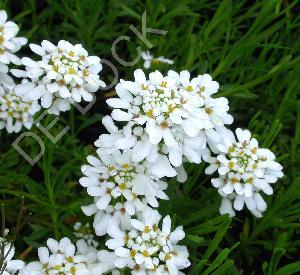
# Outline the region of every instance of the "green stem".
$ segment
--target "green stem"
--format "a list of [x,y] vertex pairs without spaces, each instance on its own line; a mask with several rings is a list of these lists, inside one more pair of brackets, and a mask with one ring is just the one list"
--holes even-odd
[[51,142],[47,140],[45,144],[46,149],[43,158],[43,167],[44,181],[48,196],[50,207],[48,207],[48,210],[52,220],[55,237],[57,239],[59,238],[58,221],[58,216],[56,204],[56,198],[54,192],[54,185],[51,179],[50,173],[52,165],[52,147],[53,149]]
[[75,118],[74,111],[74,107],[72,104],[70,112],[70,124],[72,136],[74,139],[74,140],[76,139],[75,126]]

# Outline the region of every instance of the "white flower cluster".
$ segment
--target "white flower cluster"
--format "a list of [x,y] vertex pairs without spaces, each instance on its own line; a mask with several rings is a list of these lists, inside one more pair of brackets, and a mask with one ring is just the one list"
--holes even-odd
[[143,65],[145,69],[147,69],[151,67],[152,65],[159,64],[167,64],[171,65],[174,64],[174,61],[170,59],[168,59],[162,56],[156,57],[152,56],[149,51],[146,51],[141,53],[141,56],[144,60],[144,65]]
[[7,21],[7,15],[6,11],[2,10],[0,12],[0,75],[0,80],[2,75],[8,73],[8,64],[12,63],[18,65],[22,64],[20,60],[14,53],[20,50],[21,47],[27,43],[27,39],[23,37],[16,37],[19,30],[19,28],[15,23],[11,21]]
[[[22,37],[16,37],[19,30],[18,26],[13,21],[7,21],[7,15],[6,11],[2,10],[0,12],[0,129],[6,129],[8,133],[19,132],[23,126],[28,129],[32,128],[33,120],[33,116],[39,111],[40,107],[36,100],[29,100],[23,98],[25,91],[18,88],[18,86],[8,74],[9,69],[8,66],[11,63],[18,65],[21,65],[21,61],[15,54],[21,47],[27,43],[27,39]],[[24,84],[26,81],[22,81]]]
[[[212,183],[222,197],[221,214],[235,215],[234,209],[240,211],[245,205],[255,216],[261,217],[267,206],[260,192],[270,195],[273,191],[271,185],[283,176],[281,165],[275,161],[275,155],[267,149],[259,148],[257,140],[253,138],[248,130],[236,129],[237,141],[234,135],[226,126],[232,124],[233,118],[228,112],[229,108],[227,98],[215,96],[220,86],[208,73],[191,78],[189,71],[176,72],[171,70],[164,76],[159,71],[151,72],[147,78],[141,68],[134,71],[134,81],[121,80],[116,87],[117,98],[109,98],[106,103],[113,108],[111,116],[106,116],[101,120],[109,134],[101,134],[95,143],[97,156],[87,156],[88,165],[83,165],[81,169],[84,175],[79,182],[93,199],[93,203],[81,208],[87,216],[94,216],[93,226],[79,222],[74,225],[74,235],[79,239],[75,246],[67,237],[58,241],[48,238],[47,247],[38,248],[39,260],[26,265],[21,261],[12,260],[15,248],[5,249],[6,253],[4,275],[13,274],[18,270],[20,275],[94,275],[109,274],[118,275],[129,270],[133,275],[179,275],[190,266],[188,249],[178,243],[186,236],[181,225],[171,232],[171,219],[169,215],[163,219],[156,209],[160,200],[167,200],[165,177],[176,177],[181,182],[186,181],[187,175],[183,166],[185,162],[198,164],[204,161],[210,164],[206,171],[207,175],[218,171],[219,177],[212,179]],[[17,25],[7,20],[6,11],[0,11],[0,129],[6,128],[7,132],[19,132],[22,127],[31,128],[34,116],[40,109],[40,105],[51,114],[59,114],[70,109],[71,105],[82,101],[91,102],[95,92],[106,85],[98,76],[102,68],[99,57],[89,56],[86,50],[79,44],[74,45],[62,39],[57,45],[43,39],[41,45],[30,44],[31,50],[39,56],[36,60],[26,57],[19,59],[14,54],[28,40],[15,37],[18,31]],[[161,57],[156,58],[148,52],[143,52],[144,67],[149,68],[155,63],[173,64],[172,60]],[[12,74],[23,79],[20,84],[16,84],[8,74],[9,63],[25,66],[25,70],[11,69]],[[106,241],[107,250],[97,250],[98,243],[94,238],[94,233],[98,236],[107,235],[111,238]],[[211,154],[219,154],[214,158]]]
[[178,271],[187,267],[191,264],[189,263],[187,247],[176,244],[186,236],[181,226],[171,232],[171,220],[169,216],[165,217],[160,228],[159,224],[161,217],[157,211],[150,210],[144,212],[142,217],[138,220],[133,218],[131,221],[131,229],[124,231],[120,230],[117,226],[110,226],[108,233],[111,238],[106,243],[109,249],[114,250],[116,256],[113,260],[116,267],[121,268],[128,267],[132,270],[131,274],[151,274],[155,275],[172,274],[184,274]]
[[169,71],[167,76],[163,76],[159,71],[151,72],[148,80],[141,69],[134,71],[135,82],[121,80],[116,89],[119,98],[112,98],[107,100],[108,105],[113,108],[112,117],[115,121],[126,122],[126,126],[119,131],[113,125],[109,126],[111,135],[101,135],[96,146],[107,147],[112,144],[119,149],[126,150],[130,145],[132,149],[132,157],[134,161],[141,161],[146,159],[152,165],[151,170],[152,174],[158,177],[172,177],[176,175],[183,162],[198,163],[209,158],[210,152],[207,146],[208,144],[213,150],[221,138],[219,132],[225,125],[233,122],[232,116],[228,114],[228,100],[224,98],[214,98],[210,96],[218,91],[219,85],[207,74],[190,79],[190,75],[187,71],[183,71],[179,74],[173,71]]
[[27,57],[22,58],[22,64],[25,65],[25,71],[15,69],[10,71],[17,77],[30,78],[31,83],[24,85],[23,88],[26,92],[26,98],[33,100],[40,99],[42,108],[48,109],[48,112],[56,115],[70,109],[70,104],[83,100],[89,102],[93,100],[93,95],[100,87],[104,87],[105,83],[99,79],[98,73],[103,69],[98,56],[89,56],[86,50],[79,44],[74,45],[64,40],[59,41],[57,46],[48,41],[44,40],[41,45],[30,44],[31,50],[42,58],[41,60],[35,61]]
[[[251,134],[249,130],[243,130],[239,128],[236,131],[237,141],[230,130],[225,131],[224,144],[217,145],[220,153],[216,158],[209,158],[210,165],[206,170],[206,174],[211,174],[218,170],[219,178],[212,178],[212,185],[217,188],[219,193],[223,198],[220,210],[222,214],[227,213],[231,216],[235,215],[234,209],[239,211],[243,209],[244,205],[257,217],[262,217],[262,212],[266,211],[267,205],[260,193],[261,191],[268,195],[272,194],[273,190],[270,184],[275,183],[279,178],[283,176],[281,165],[275,161],[275,155],[268,149],[258,147],[258,143],[255,138],[251,138]],[[233,208],[232,207],[233,200]]]
[[[10,243],[6,242],[3,238],[0,238],[0,253],[1,253],[0,257],[1,261],[0,266],[0,273],[3,275],[13,275],[22,268],[25,266],[24,262],[20,260],[13,260],[14,254],[15,254],[15,250],[14,246]],[[3,251],[3,256],[2,254]]]
[[[171,233],[171,221],[168,215],[163,221],[161,230],[159,224],[161,217],[157,211],[153,209],[157,207],[160,199],[169,199],[164,191],[168,186],[161,178],[177,176],[179,181],[185,181],[187,176],[183,167],[183,162],[199,163],[203,160],[210,160],[210,148],[214,151],[221,140],[225,125],[232,123],[233,119],[227,112],[229,108],[227,98],[213,98],[212,95],[218,91],[219,85],[208,75],[202,75],[192,79],[187,71],[183,71],[179,74],[173,71],[169,71],[167,76],[163,76],[159,71],[151,72],[148,80],[142,70],[136,70],[134,74],[135,82],[121,80],[116,89],[119,98],[112,98],[107,100],[108,105],[113,108],[112,115],[103,117],[102,123],[109,133],[101,135],[95,143],[97,147],[97,157],[88,156],[87,160],[89,164],[81,167],[84,175],[80,180],[80,184],[87,188],[87,192],[95,201],[90,205],[82,207],[83,212],[88,216],[95,215],[93,224],[96,235],[101,236],[108,234],[113,238],[105,243],[111,251],[102,251],[103,254],[108,255],[110,259],[107,263],[107,270],[117,270],[129,268],[132,274],[181,274],[180,270],[189,266],[187,247],[176,244],[185,236],[181,226]],[[126,123],[120,129],[113,121]]]
[[22,275],[58,275],[62,274],[71,275],[96,275],[103,274],[96,272],[102,267],[98,259],[97,250],[93,246],[89,246],[84,240],[77,241],[76,246],[72,244],[70,240],[65,237],[58,242],[53,239],[48,239],[47,243],[47,247],[40,247],[38,250],[39,261],[32,262],[27,264],[24,268],[22,268],[19,274]]
[[135,215],[137,211],[142,211],[146,209],[148,204],[152,207],[157,207],[158,203],[157,199],[168,199],[167,195],[163,192],[167,187],[167,183],[154,178],[149,174],[149,170],[145,163],[136,163],[132,161],[131,150],[124,152],[117,150],[110,154],[99,148],[97,152],[98,157],[89,156],[87,159],[90,165],[84,165],[81,170],[85,176],[80,179],[80,184],[87,188],[87,193],[94,198],[94,203],[88,207],[83,207],[83,211],[88,215],[96,214],[94,224],[97,236],[106,234],[111,221],[118,221],[123,229],[127,229],[130,224],[130,220],[131,216]]
[[33,116],[40,110],[40,106],[36,100],[33,101],[29,100],[25,100],[23,97],[23,89],[18,89],[18,85],[13,84],[12,86],[0,86],[0,129],[6,128],[8,133],[17,132],[21,130],[23,126],[28,129],[32,128],[33,120]]

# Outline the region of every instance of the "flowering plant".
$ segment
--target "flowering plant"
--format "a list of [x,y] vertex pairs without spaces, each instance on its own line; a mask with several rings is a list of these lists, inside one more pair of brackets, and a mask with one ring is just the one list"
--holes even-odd
[[[241,1],[237,6],[229,1],[206,3],[191,1],[128,1],[122,3],[111,1],[45,1],[22,1],[17,4],[14,0],[1,3],[9,12],[0,11],[0,199],[2,235],[0,242],[0,275],[102,275],[179,275],[262,274],[267,275],[298,274],[300,270],[297,253],[300,244],[297,240],[300,214],[298,165],[299,161],[299,105],[298,98],[299,42],[290,48],[291,41],[297,41],[297,23],[300,19],[295,3],[273,1],[269,3]],[[142,18],[142,32],[139,31],[139,14],[147,8]],[[16,214],[16,206],[21,199],[20,213]]]

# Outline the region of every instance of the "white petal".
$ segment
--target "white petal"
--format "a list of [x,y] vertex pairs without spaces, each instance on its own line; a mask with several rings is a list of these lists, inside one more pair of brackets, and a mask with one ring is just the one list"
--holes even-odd
[[151,151],[152,146],[150,142],[146,141],[138,141],[134,147],[132,151],[132,160],[135,162],[139,162],[146,158],[150,153]]
[[239,211],[243,209],[244,205],[244,197],[242,196],[237,196],[234,202],[234,209],[235,209]]
[[259,193],[254,193],[254,195],[253,196],[256,203],[256,205],[257,209],[261,212],[263,212],[267,209],[267,205],[263,198],[262,197]]
[[43,48],[40,46],[36,44],[29,44],[30,49],[35,53],[41,56],[45,55],[46,53],[44,49],[45,48]]
[[111,198],[108,194],[107,196],[103,196],[98,200],[96,204],[97,208],[101,210],[105,210],[109,204],[111,200]]
[[39,248],[38,249],[38,254],[40,261],[44,264],[48,262],[49,258],[49,250],[45,247],[41,247]]
[[154,175],[160,178],[165,177],[163,176],[172,177],[176,176],[176,172],[172,167],[169,162],[168,158],[166,156],[162,156],[162,154],[155,163],[151,166],[151,170]]
[[115,254],[120,257],[128,257],[130,256],[130,252],[129,249],[123,248],[125,247],[119,247],[121,248],[118,248],[115,250]]
[[175,169],[177,173],[177,181],[182,183],[186,181],[188,177],[188,176],[182,164],[181,166],[177,167],[175,167]]
[[133,117],[132,114],[130,114],[119,109],[115,109],[113,110],[111,115],[114,120],[119,121],[130,121],[132,118]]
[[229,214],[230,218],[231,217],[235,216],[235,213],[232,207],[232,204],[230,200],[226,198],[223,198],[222,201],[221,205],[219,211],[220,209],[220,214],[224,215],[225,214]]
[[130,105],[128,101],[118,98],[109,98],[111,99],[107,99],[106,103],[111,107],[113,108],[128,109],[130,108]]
[[165,144],[169,147],[171,147],[177,145],[177,143],[175,139],[172,134],[170,129],[164,129],[163,131],[162,129],[162,134]]
[[42,47],[49,52],[54,51],[56,48],[56,46],[50,42],[46,40],[43,40],[41,43]]
[[227,183],[222,189],[225,194],[227,195],[232,193],[234,189],[233,185],[231,183]]
[[46,94],[42,96],[41,99],[41,106],[44,108],[49,108],[52,104],[52,94]]
[[6,22],[7,18],[7,14],[5,10],[1,10],[0,13],[0,25],[2,25]]
[[135,81],[139,83],[144,83],[146,82],[146,78],[144,72],[140,69],[138,69],[134,71],[134,73]]
[[152,121],[148,121],[146,125],[146,130],[149,136],[149,139],[152,144],[157,144],[161,141],[162,137],[162,132],[160,128]]
[[112,118],[111,117],[107,115],[102,118],[102,123],[106,129],[109,133],[116,133],[118,132],[118,128],[117,127],[114,123]]
[[256,204],[253,198],[251,197],[247,198],[246,196],[245,198],[245,202],[247,207],[250,211],[255,209],[256,208]]
[[171,231],[171,219],[169,215],[167,216],[163,219],[162,230],[162,232],[167,235],[169,235]]

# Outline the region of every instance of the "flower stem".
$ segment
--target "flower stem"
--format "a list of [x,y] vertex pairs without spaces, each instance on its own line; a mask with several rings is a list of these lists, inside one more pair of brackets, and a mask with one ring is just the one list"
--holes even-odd
[[58,240],[59,236],[59,232],[57,224],[58,224],[58,217],[56,205],[56,200],[54,192],[54,188],[53,183],[50,176],[50,173],[52,165],[52,150],[53,148],[51,143],[47,140],[45,144],[46,149],[43,158],[43,165],[42,163],[44,177],[44,181],[46,188],[48,196],[50,206],[48,209],[49,213],[51,217],[55,236]]

